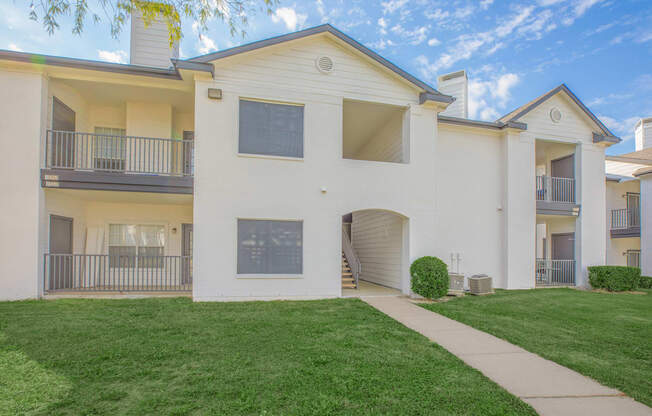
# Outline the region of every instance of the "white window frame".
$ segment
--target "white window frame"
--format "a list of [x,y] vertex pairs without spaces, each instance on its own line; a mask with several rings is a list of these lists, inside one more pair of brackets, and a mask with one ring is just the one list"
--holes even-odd
[[[305,160],[306,152],[306,107],[305,103],[294,102],[252,97],[248,96],[239,96],[236,102],[236,138],[235,142],[236,154],[239,157],[245,158],[266,159],[301,162]],[[303,133],[302,137],[303,157],[298,157],[249,153],[240,152],[240,101],[248,101],[273,104],[285,105],[290,106],[303,107]]]
[[[235,258],[234,264],[237,279],[303,279],[305,275],[305,223],[303,219],[297,218],[277,218],[255,217],[237,217],[234,223],[235,245],[234,260]],[[238,273],[238,255],[239,245],[238,222],[239,220],[260,221],[294,222],[300,222],[302,225],[302,232],[301,236],[302,240],[302,258],[301,273],[297,274],[290,274],[276,273],[272,274],[254,273]]]

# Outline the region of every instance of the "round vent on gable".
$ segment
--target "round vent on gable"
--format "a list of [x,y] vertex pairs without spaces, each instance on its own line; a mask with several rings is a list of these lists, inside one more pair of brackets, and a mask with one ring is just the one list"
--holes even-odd
[[559,123],[560,122],[562,118],[562,114],[560,110],[558,108],[554,107],[550,110],[550,116],[551,120],[555,123]]
[[333,70],[334,64],[331,58],[327,56],[321,56],[316,59],[316,66],[319,71],[323,73],[331,73]]

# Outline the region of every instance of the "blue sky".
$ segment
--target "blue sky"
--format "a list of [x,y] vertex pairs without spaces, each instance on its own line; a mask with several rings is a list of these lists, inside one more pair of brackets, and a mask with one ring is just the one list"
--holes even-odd
[[[209,30],[200,37],[192,21],[183,23],[184,37],[180,45],[182,57],[189,57],[324,23],[330,23],[418,77],[436,86],[436,75],[463,69],[468,71],[470,84],[470,117],[492,121],[564,81],[613,132],[623,138],[624,142],[609,149],[610,154],[633,151],[633,127],[638,118],[652,116],[652,0],[540,0],[518,1],[490,0],[367,0],[319,0],[301,1],[281,0],[272,16],[259,12],[250,18],[246,37],[231,37],[221,21],[210,22]],[[50,37],[39,23],[28,20],[28,2],[21,0],[0,0],[4,2],[0,19],[0,48],[118,62],[128,62],[129,44],[128,23],[118,40],[111,38],[108,25],[88,22],[82,37],[71,34],[71,19],[61,18],[61,29]]]

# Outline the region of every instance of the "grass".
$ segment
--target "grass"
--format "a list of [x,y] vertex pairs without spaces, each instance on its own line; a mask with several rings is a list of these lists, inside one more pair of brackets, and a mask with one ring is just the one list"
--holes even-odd
[[188,299],[179,299],[26,301],[0,303],[0,414],[132,414],[244,414],[253,415],[348,414],[535,415],[531,408],[438,346],[358,300],[346,299],[300,302],[194,303]]
[[469,296],[442,303],[428,304],[423,307],[490,333],[546,358],[573,369],[606,385],[620,390],[648,406],[652,405],[652,291],[646,290],[646,294],[623,294],[597,293],[568,289],[543,289],[523,291],[497,291],[495,295],[479,297]]

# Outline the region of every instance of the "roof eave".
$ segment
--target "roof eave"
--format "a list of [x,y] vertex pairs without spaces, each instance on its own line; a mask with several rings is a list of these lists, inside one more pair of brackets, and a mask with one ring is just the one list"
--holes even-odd
[[616,144],[621,142],[623,140],[619,138],[620,137],[603,135],[594,132],[593,135],[593,143],[601,143]]
[[0,50],[0,60],[29,63],[37,65],[45,65],[56,66],[87,70],[108,72],[138,76],[155,77],[176,80],[182,79],[177,70],[173,68],[158,68],[127,64],[121,64],[90,60],[74,58],[61,57],[12,51],[4,50]]
[[493,122],[477,120],[473,120],[469,119],[443,115],[439,113],[438,118],[439,121],[447,124],[451,124],[465,126],[469,127],[484,128],[496,130],[502,130],[506,128],[511,128],[519,130],[527,130],[527,124],[520,122],[510,122],[506,123],[498,122]]

